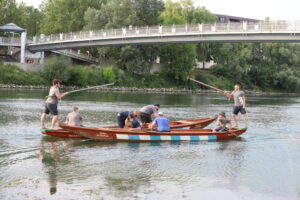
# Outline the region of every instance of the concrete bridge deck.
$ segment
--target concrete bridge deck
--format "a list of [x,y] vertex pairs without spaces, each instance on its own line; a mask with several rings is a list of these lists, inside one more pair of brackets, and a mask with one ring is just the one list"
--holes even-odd
[[207,24],[191,24],[167,26],[137,27],[130,27],[118,29],[101,30],[59,34],[46,36],[42,35],[38,38],[35,38],[33,43],[27,45],[30,51],[42,51],[49,50],[70,49],[90,47],[118,46],[125,45],[152,44],[183,43],[219,42],[300,42],[300,21],[277,21],[275,22],[262,22],[249,24],[245,22],[241,23],[229,23]]

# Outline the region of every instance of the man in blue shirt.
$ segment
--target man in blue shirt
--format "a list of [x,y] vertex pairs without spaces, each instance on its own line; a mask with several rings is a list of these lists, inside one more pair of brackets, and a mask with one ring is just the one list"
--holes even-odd
[[159,132],[168,132],[170,131],[169,122],[168,124],[168,119],[165,117],[164,117],[162,112],[158,112],[158,117],[151,123],[150,128],[153,129],[154,129],[154,126],[156,126],[156,130]]

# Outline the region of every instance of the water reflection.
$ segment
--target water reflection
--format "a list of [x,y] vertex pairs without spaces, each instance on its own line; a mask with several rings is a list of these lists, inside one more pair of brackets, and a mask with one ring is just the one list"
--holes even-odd
[[50,195],[56,194],[57,190],[57,186],[58,178],[57,174],[59,167],[58,165],[63,161],[65,164],[70,162],[69,161],[70,157],[69,159],[70,148],[72,147],[73,141],[71,140],[59,140],[55,138],[42,137],[40,145],[40,150],[38,154],[38,158],[40,159],[43,166],[43,169],[47,177],[48,182],[49,186]]

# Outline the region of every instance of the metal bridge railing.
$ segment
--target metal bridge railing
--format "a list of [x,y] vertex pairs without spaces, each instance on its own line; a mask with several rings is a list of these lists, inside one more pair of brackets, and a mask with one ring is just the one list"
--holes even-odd
[[165,26],[158,26],[136,27],[129,26],[129,27],[118,29],[107,29],[87,31],[76,32],[56,34],[50,35],[41,35],[40,37],[36,37],[33,41],[34,44],[50,43],[71,41],[88,40],[101,39],[116,38],[123,39],[131,37],[143,37],[152,36],[177,35],[200,34],[215,34],[246,33],[244,34],[257,32],[258,33],[265,33],[288,32],[300,32],[300,21],[282,21],[262,22],[264,21],[257,23],[249,23],[245,22],[237,23],[226,23],[204,24],[188,24]]
[[21,40],[20,38],[12,37],[0,37],[0,45],[5,46],[20,46],[21,44]]

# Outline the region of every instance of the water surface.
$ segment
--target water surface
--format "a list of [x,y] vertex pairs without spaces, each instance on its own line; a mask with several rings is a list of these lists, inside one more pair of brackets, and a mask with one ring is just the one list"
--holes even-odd
[[[241,137],[234,140],[219,142],[188,142],[138,143],[116,142],[102,142],[83,139],[61,139],[42,135],[39,131],[40,125],[39,118],[43,108],[43,98],[48,91],[0,90],[0,199],[109,199],[232,199],[300,199],[300,127],[299,123],[300,97],[272,96],[248,97],[249,130]],[[229,115],[232,108],[232,102],[228,102],[224,96],[218,95],[119,93],[101,93],[83,92],[68,96],[59,103],[60,116],[62,120],[73,106],[78,106],[84,119],[84,124],[90,126],[115,125],[116,112],[137,109],[144,105],[158,103],[162,105],[161,110],[172,120],[177,120],[212,116],[223,110]],[[46,125],[50,126],[50,117]]]

